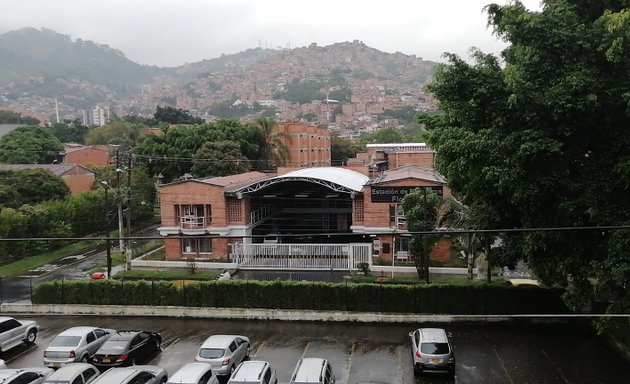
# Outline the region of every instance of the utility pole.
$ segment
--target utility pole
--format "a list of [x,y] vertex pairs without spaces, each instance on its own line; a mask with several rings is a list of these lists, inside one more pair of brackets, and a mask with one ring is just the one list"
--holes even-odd
[[127,244],[125,256],[126,258],[126,270],[131,270],[132,249],[130,237],[131,237],[131,188],[132,166],[132,157],[130,149],[128,153],[127,178],[126,198],[127,206],[126,210],[127,218]]
[[111,187],[107,181],[101,181],[101,183],[105,188],[105,216],[106,228],[105,226],[106,234],[106,250],[107,272],[107,279],[111,279],[112,260],[111,253],[111,243],[109,229],[109,219],[110,215],[109,212],[109,208],[108,191]]

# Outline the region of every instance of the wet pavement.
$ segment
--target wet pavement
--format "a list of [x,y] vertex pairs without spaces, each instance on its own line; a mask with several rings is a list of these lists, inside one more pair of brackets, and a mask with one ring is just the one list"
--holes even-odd
[[421,325],[443,327],[452,333],[452,342],[457,360],[456,376],[452,379],[437,373],[414,377],[408,333],[421,324],[377,324],[215,320],[207,319],[180,319],[88,316],[80,317],[44,316],[35,318],[42,325],[36,345],[30,348],[22,347],[0,354],[0,358],[6,359],[10,368],[42,365],[42,353],[54,336],[62,330],[75,325],[94,325],[119,329],[144,329],[160,331],[164,339],[162,353],[145,362],[161,366],[171,374],[184,364],[193,360],[198,348],[205,338],[213,334],[240,334],[250,337],[252,342],[251,359],[266,360],[276,369],[280,383],[287,383],[297,361],[302,357],[323,357],[331,361],[339,384],[372,383],[504,383],[508,384],[523,383],[604,383],[608,384],[627,383],[630,376],[630,365],[580,322],[558,325],[525,323],[515,324],[490,323],[426,324]]

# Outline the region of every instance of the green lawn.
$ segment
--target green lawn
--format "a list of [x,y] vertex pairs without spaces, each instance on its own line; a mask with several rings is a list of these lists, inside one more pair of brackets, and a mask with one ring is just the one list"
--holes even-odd
[[54,251],[46,252],[42,254],[25,258],[21,260],[8,264],[0,266],[0,275],[5,276],[12,276],[25,274],[28,271],[47,264],[64,257],[76,254],[90,247],[96,246],[94,241],[82,241],[80,242],[74,243],[61,248]]
[[167,270],[163,271],[147,270],[141,270],[124,271],[118,273],[113,277],[116,279],[138,279],[157,280],[161,279],[166,280],[177,280],[198,279],[213,280],[217,278],[219,274],[218,272],[210,271],[197,271],[192,275],[189,270]]
[[[417,275],[409,274],[402,274],[396,275],[395,273],[392,279],[391,274],[386,273],[382,274],[369,274],[365,276],[361,274],[352,275],[350,278],[350,282],[363,283],[372,283],[395,284],[425,284],[423,279],[422,281],[418,279]],[[457,276],[447,276],[442,275],[429,277],[432,284],[446,284],[458,286],[465,286],[486,284],[486,279],[474,279],[470,280],[465,277]],[[498,276],[493,276],[491,284],[494,285],[502,285],[506,283],[503,278]]]

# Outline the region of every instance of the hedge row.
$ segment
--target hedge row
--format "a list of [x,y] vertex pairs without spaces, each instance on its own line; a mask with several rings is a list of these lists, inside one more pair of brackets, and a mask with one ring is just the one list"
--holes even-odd
[[290,309],[358,311],[367,312],[457,314],[551,314],[568,312],[561,299],[561,291],[550,289],[529,289],[494,286],[400,285],[280,281],[210,281],[187,283],[103,280],[99,281],[69,280],[58,280],[39,284],[34,293],[33,302],[37,304],[145,305]]

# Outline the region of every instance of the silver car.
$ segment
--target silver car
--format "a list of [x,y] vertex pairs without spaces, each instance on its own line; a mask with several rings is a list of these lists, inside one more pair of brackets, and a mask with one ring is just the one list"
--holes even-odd
[[266,361],[244,361],[238,366],[229,379],[228,384],[277,384],[277,378],[275,369]]
[[58,368],[69,363],[76,362],[80,362],[87,363],[105,341],[116,331],[112,329],[100,328],[88,326],[71,327],[55,337],[44,353],[44,365],[53,368]]
[[5,384],[41,384],[50,374],[54,372],[52,369],[48,368],[37,367],[37,368],[4,369],[0,369],[0,383]]
[[167,372],[162,368],[152,365],[135,365],[137,366],[123,367],[117,367],[111,368],[98,377],[92,384],[163,384],[167,382],[168,378]]
[[43,384],[91,384],[100,374],[99,370],[94,365],[83,363],[72,363],[64,366],[53,372],[51,375],[47,377]]
[[219,381],[210,364],[206,363],[194,362],[196,363],[188,363],[182,367],[171,376],[167,384],[219,384]]
[[450,342],[444,329],[436,328],[421,328],[409,333],[411,339],[414,368],[414,373],[419,374],[425,371],[445,371],[452,375],[455,375],[455,356]]
[[250,349],[250,341],[248,337],[237,335],[214,335],[207,338],[200,347],[195,358],[195,362],[203,362],[210,363],[216,374],[220,376],[227,376],[232,374],[238,364],[249,357]]
[[22,344],[22,343],[31,344],[35,342],[39,326],[36,321],[30,320],[17,320],[11,317],[4,317],[0,317],[0,352],[5,352],[10,349]]

